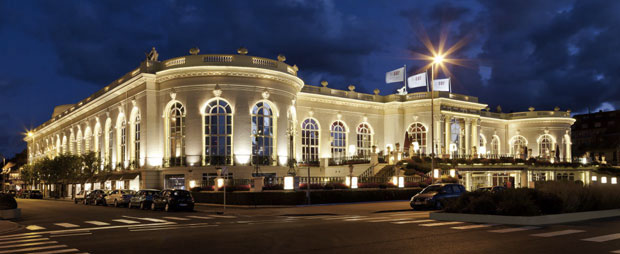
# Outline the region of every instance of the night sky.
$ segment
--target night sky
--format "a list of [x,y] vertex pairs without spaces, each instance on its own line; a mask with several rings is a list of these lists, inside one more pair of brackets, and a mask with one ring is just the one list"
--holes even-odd
[[358,91],[370,93],[377,87],[384,94],[394,93],[401,85],[385,83],[385,72],[407,65],[411,75],[427,63],[413,59],[414,52],[428,54],[421,40],[424,31],[436,45],[443,30],[448,46],[462,39],[467,43],[450,57],[464,59],[465,66],[448,66],[453,75],[453,92],[479,97],[492,108],[501,105],[504,111],[526,111],[530,105],[539,110],[550,110],[556,106],[576,112],[611,110],[620,107],[620,91],[617,81],[620,77],[620,1],[551,1],[529,0],[501,1],[492,0],[446,1],[306,1],[302,0],[274,1],[5,1],[0,2],[0,103],[0,154],[10,157],[25,148],[22,133],[48,120],[55,105],[74,103],[88,96],[139,65],[153,45],[160,54],[160,60],[188,54],[190,48],[199,47],[202,54],[216,53],[235,54],[238,47],[245,46],[251,55],[275,59],[279,53],[286,55],[288,63],[300,66],[299,76],[309,85],[319,86],[321,80],[329,80],[329,87],[343,89],[353,83]]

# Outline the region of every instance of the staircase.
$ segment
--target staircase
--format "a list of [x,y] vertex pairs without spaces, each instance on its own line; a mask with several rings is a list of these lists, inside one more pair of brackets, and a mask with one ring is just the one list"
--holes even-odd
[[361,178],[370,177],[374,176],[373,171],[374,173],[374,167],[378,165],[378,163],[373,165],[372,165],[361,174],[358,176]]
[[394,165],[386,165],[380,170],[379,170],[375,176],[378,177],[390,177],[394,175]]

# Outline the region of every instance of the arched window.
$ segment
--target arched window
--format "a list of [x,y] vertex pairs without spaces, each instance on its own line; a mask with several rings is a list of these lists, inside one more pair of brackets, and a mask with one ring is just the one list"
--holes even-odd
[[91,141],[92,135],[90,127],[86,127],[84,135],[84,153],[87,153],[91,151]]
[[552,154],[553,146],[553,141],[551,136],[547,134],[543,134],[539,139],[539,157],[546,159],[549,159],[555,156]]
[[[410,140],[405,142],[405,150],[412,150],[408,147],[412,147],[414,153],[420,153],[425,154],[426,150],[426,128],[420,123],[412,123],[407,130],[407,135],[406,139]],[[416,141],[417,143],[418,151],[416,151]]]
[[62,145],[61,140],[59,135],[57,135],[56,138],[56,152],[55,156],[59,156],[62,152]]
[[512,139],[512,154],[516,157],[525,159],[525,155],[527,154],[527,140],[522,136],[514,136]]
[[93,151],[97,153],[98,151],[99,153],[100,149],[99,147],[101,142],[100,140],[101,132],[101,128],[99,123],[98,121],[95,125],[93,133]]
[[82,131],[79,129],[78,128],[76,139],[76,154],[78,155],[82,154],[82,140],[83,142]]
[[71,132],[69,140],[69,153],[71,154],[75,154],[75,135]]
[[117,158],[118,164],[122,167],[120,168],[125,168],[127,165],[127,127],[125,118],[124,117],[121,119],[119,119],[118,127],[117,125],[118,131],[118,160]]
[[69,152],[68,150],[67,143],[67,139],[66,135],[63,135],[62,144],[62,152],[63,154],[67,154]]
[[104,165],[108,165],[108,166],[112,167],[112,161],[113,139],[113,130],[111,127],[111,121],[108,117],[105,124],[104,135],[104,140],[102,150],[104,153]]
[[252,127],[252,149],[253,163],[264,164],[270,164],[271,157],[273,152],[273,134],[274,122],[272,110],[269,104],[262,102],[258,102],[253,108],[251,113]]
[[185,110],[183,105],[179,102],[174,102],[170,107],[168,111],[167,117],[168,143],[168,151],[167,155],[168,159],[167,166],[180,166],[185,164],[184,155],[185,157],[185,144],[184,140],[185,136]]
[[335,121],[331,126],[330,131],[331,129],[331,137],[332,141],[331,144],[331,148],[332,158],[337,160],[338,159],[344,159],[346,156],[346,135],[347,131],[344,123],[340,121]]
[[302,138],[301,142],[302,146],[302,158],[303,162],[309,164],[313,162],[319,162],[319,124],[313,119],[309,118],[304,120],[302,124]]
[[497,156],[500,154],[500,149],[499,142],[500,144],[499,138],[497,135],[493,135],[491,143],[491,154]]
[[371,153],[372,139],[373,138],[372,131],[370,127],[367,123],[361,123],[357,128],[357,155],[364,158],[369,157]]
[[210,165],[228,165],[232,163],[231,154],[232,156],[232,140],[233,116],[231,107],[227,101],[217,98],[208,102],[204,112],[204,163]]
[[140,167],[141,155],[141,143],[140,145],[141,139],[141,119],[140,114],[137,114],[134,120],[134,135],[133,139],[134,143],[134,156],[133,154],[134,161],[134,167],[136,168]]

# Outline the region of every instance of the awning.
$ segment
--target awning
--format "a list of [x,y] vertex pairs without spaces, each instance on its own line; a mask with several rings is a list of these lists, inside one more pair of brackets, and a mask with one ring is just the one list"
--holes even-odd
[[128,173],[122,174],[122,176],[120,180],[133,180],[141,174],[138,172],[134,172],[136,173]]
[[114,175],[110,175],[107,179],[107,180],[112,181],[120,180],[122,176],[121,174],[112,174]]

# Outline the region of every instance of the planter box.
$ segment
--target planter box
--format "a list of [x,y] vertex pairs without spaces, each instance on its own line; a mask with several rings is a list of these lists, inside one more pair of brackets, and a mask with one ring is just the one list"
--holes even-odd
[[493,215],[473,214],[451,213],[436,212],[430,214],[430,219],[445,221],[457,221],[479,223],[499,224],[520,225],[537,225],[556,224],[573,222],[612,217],[620,217],[620,209],[613,209],[611,210],[606,210],[571,213],[536,216],[511,216]]
[[16,219],[21,217],[21,209],[19,208],[15,208],[17,209],[0,210],[0,219]]

